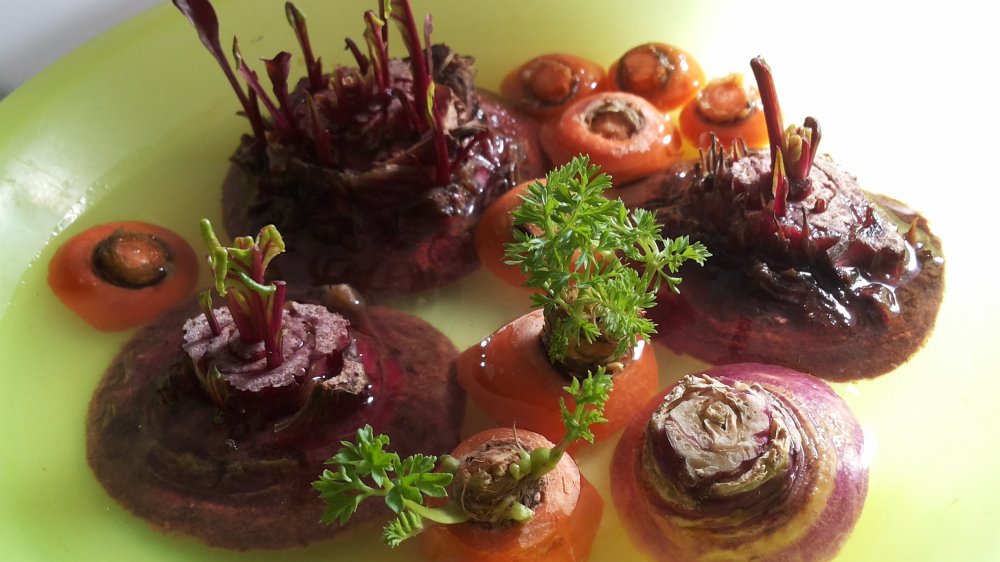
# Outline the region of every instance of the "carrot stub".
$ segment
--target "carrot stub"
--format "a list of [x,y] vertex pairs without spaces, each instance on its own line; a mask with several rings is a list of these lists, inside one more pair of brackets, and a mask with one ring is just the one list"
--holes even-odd
[[[559,409],[552,406],[565,394],[563,388],[569,384],[569,378],[552,366],[540,339],[544,324],[543,310],[535,310],[504,326],[482,342],[465,350],[456,361],[458,380],[475,403],[500,425],[528,429],[539,433],[557,442],[565,432]],[[654,351],[640,340],[625,361],[625,369],[613,375],[614,386],[605,405],[604,416],[609,422],[592,426],[595,442],[609,437],[624,427],[635,409],[655,394],[658,384],[658,369]],[[567,406],[573,408],[572,400],[567,400]]]
[[623,92],[604,92],[577,101],[566,109],[558,119],[543,124],[540,136],[543,148],[554,165],[564,164],[579,154],[585,154],[619,185],[664,169],[676,162],[681,157],[681,138],[668,116],[641,97]]
[[48,283],[61,302],[94,328],[103,331],[113,331],[131,328],[145,323],[178,304],[192,293],[198,277],[198,260],[191,246],[180,236],[164,228],[144,222],[126,221],[95,226],[75,236],[58,249],[49,264]]
[[506,264],[505,245],[514,241],[513,234],[514,227],[512,213],[523,203],[521,198],[528,186],[536,181],[545,182],[545,179],[522,182],[506,192],[487,208],[474,230],[474,244],[481,264],[496,277],[512,285],[522,286],[527,278],[517,265]]
[[551,53],[539,56],[521,65],[507,75],[501,83],[500,91],[503,96],[514,104],[517,109],[541,120],[553,118],[572,102],[600,91],[607,89],[605,69],[598,64],[576,56],[562,53]]
[[608,72],[609,80],[615,88],[641,96],[663,111],[669,112],[679,107],[693,97],[705,80],[705,74],[701,67],[689,53],[674,46],[662,43],[647,43],[634,47],[628,51],[611,66]]
[[689,101],[680,112],[678,123],[683,136],[698,147],[705,147],[709,145],[711,132],[715,134],[722,146],[728,146],[737,139],[741,139],[749,148],[761,148],[769,145],[766,123],[761,100],[757,89],[744,87],[741,74],[733,74],[726,77],[712,80],[699,93],[697,97]]
[[[598,492],[580,472],[575,462],[567,455],[563,455],[555,469],[541,477],[543,493],[539,504],[533,508],[535,514],[529,521],[498,528],[489,528],[475,524],[435,525],[428,528],[420,535],[420,550],[424,557],[435,562],[463,562],[473,560],[480,562],[527,562],[531,561],[580,562],[587,560],[603,511],[603,501]],[[540,435],[520,429],[498,428],[481,432],[463,441],[451,454],[457,458],[461,458],[492,441],[517,439],[527,451],[539,447],[553,447],[552,443]]]

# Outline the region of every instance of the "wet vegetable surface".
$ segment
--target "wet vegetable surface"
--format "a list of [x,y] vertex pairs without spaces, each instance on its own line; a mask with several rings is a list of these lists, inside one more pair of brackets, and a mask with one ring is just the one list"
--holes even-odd
[[[291,283],[318,284],[347,282],[371,296],[411,293],[445,284],[473,270],[476,262],[470,231],[484,207],[520,181],[538,176],[543,165],[535,141],[534,124],[474,88],[474,59],[430,42],[432,24],[429,15],[420,32],[408,0],[392,0],[364,13],[366,56],[352,39],[345,40],[357,66],[339,66],[327,73],[312,47],[305,15],[290,2],[284,7],[305,59],[307,76],[298,81],[290,77],[292,55],[284,51],[264,61],[274,98],[244,59],[234,39],[235,69],[220,47],[218,18],[208,0],[174,0],[174,4],[187,17],[231,84],[254,133],[241,139],[222,193],[226,229],[234,235],[274,224],[288,237],[291,248],[280,276]],[[391,58],[388,47],[390,22],[398,27],[408,58]],[[237,77],[248,84],[246,92]]]
[[[91,390],[124,336],[91,332],[51,297],[45,284],[44,266],[57,243],[83,228],[147,209],[141,219],[169,226],[194,241],[190,207],[217,213],[217,183],[224,175],[232,140],[248,127],[232,113],[232,96],[219,79],[185,23],[166,5],[77,52],[1,102],[3,190],[32,187],[48,206],[0,205],[9,245],[0,285],[8,297],[0,328],[6,373],[31,372],[31,377],[7,376],[1,417],[8,428],[6,468],[0,477],[4,501],[1,551],[9,559],[104,560],[108,549],[127,557],[157,560],[234,560],[247,558],[155,531],[113,504],[93,478],[84,461],[81,422]],[[782,92],[788,110],[812,109],[852,136],[828,128],[826,148],[873,186],[923,209],[949,251],[948,289],[935,332],[925,348],[893,374],[857,384],[834,384],[878,439],[868,506],[840,559],[986,560],[997,548],[989,523],[996,520],[995,455],[977,445],[977,435],[994,431],[997,419],[984,416],[998,381],[990,373],[996,298],[975,274],[991,236],[988,208],[996,208],[996,192],[986,189],[975,166],[957,165],[961,153],[972,163],[989,151],[981,113],[987,91],[967,90],[949,118],[912,119],[927,114],[926,100],[947,100],[955,82],[922,81],[920,97],[899,96],[897,78],[919,76],[925,64],[952,65],[957,76],[977,76],[977,57],[952,57],[983,41],[996,43],[989,33],[966,33],[942,50],[914,49],[921,57],[895,57],[918,33],[901,28],[891,45],[881,40],[892,19],[876,6],[865,20],[848,22],[839,9],[792,6],[770,25],[811,14],[816,38],[839,38],[844,29],[859,29],[858,42],[815,41],[808,53],[767,49],[782,71],[816,81],[842,69],[841,58],[856,55],[852,86]],[[433,8],[439,38],[478,56],[482,85],[493,88],[505,70],[548,46],[503,42],[511,25],[523,26],[543,41],[545,21],[520,15],[532,9],[551,17],[559,4],[518,2],[481,8],[484,19],[466,18],[462,3],[445,2]],[[630,19],[627,26],[646,37],[666,37],[700,55],[712,73],[740,68],[748,56],[723,48],[723,44],[747,44],[748,28],[762,29],[763,15],[754,12],[738,23],[732,12],[693,17],[650,1],[640,5],[647,17]],[[432,300],[409,305],[464,346],[490,333],[521,301],[485,274],[475,274]],[[241,33],[248,59],[269,56],[292,40],[287,25],[273,17],[273,1],[224,2],[229,30]],[[568,47],[602,56],[621,52],[630,45],[605,29],[623,14],[608,5],[568,16],[578,33],[560,40]],[[357,536],[294,551],[301,561],[370,555],[374,540]],[[356,20],[342,22],[326,2],[302,2],[312,17],[340,26],[322,50],[327,61],[342,60],[340,38],[360,34]],[[640,560],[612,515],[598,533],[596,559]],[[877,123],[892,127],[902,139],[952,139],[920,159],[908,145],[885,146],[867,127]],[[692,360],[658,349],[666,365],[662,386],[694,367]],[[583,459],[582,470],[606,493],[604,453]],[[912,14],[931,28],[945,25],[948,16],[943,7]],[[966,185],[977,203],[966,210],[965,197],[943,197],[944,185]],[[905,413],[933,403],[936,415],[917,417],[918,433]],[[962,29],[985,29],[989,17],[968,17]],[[383,559],[410,559],[417,549],[405,549]],[[939,443],[940,456],[926,456],[926,442]],[[899,168],[895,154],[921,165]],[[945,380],[952,400],[938,400]],[[479,302],[475,320],[461,318]],[[976,463],[953,464],[954,458],[976,458]],[[483,290],[497,296],[483,303]],[[178,88],[149,88],[154,82]],[[75,206],[81,192],[87,200]]]
[[716,367],[688,376],[656,397],[636,414],[616,448],[612,469],[612,488],[615,504],[635,540],[658,558],[684,561],[732,559],[819,561],[833,559],[859,517],[869,487],[862,429],[845,403],[821,380],[786,368],[757,364],[737,364]]
[[[246,414],[220,409],[204,392],[192,370],[188,356],[181,350],[183,321],[193,314],[193,308],[170,314],[132,337],[112,364],[93,396],[87,420],[88,460],[99,481],[125,508],[161,529],[193,535],[214,546],[240,550],[298,546],[340,533],[344,529],[320,524],[323,505],[309,485],[329,456],[364,422],[394,434],[400,451],[448,451],[458,442],[465,397],[454,380],[448,358],[456,352],[449,341],[419,319],[389,309],[373,308],[368,313],[381,341],[357,333],[358,352],[365,365],[369,385],[359,397],[333,393],[325,404],[305,407],[294,414],[250,411]],[[377,515],[379,510],[367,508],[358,516],[358,523]]]
[[[752,61],[767,118],[771,151],[750,151],[738,142],[727,147],[714,142],[703,150],[699,161],[684,162],[621,190],[627,204],[656,210],[668,236],[687,235],[708,245],[718,255],[703,268],[690,268],[690,288],[681,295],[663,294],[664,307],[652,311],[663,327],[659,333],[668,347],[713,363],[756,361],[781,364],[833,380],[847,380],[876,376],[896,368],[920,348],[934,324],[943,294],[944,260],[939,241],[920,214],[895,200],[867,193],[855,177],[817,150],[822,136],[817,120],[807,116],[802,126],[783,127],[769,67],[759,57]],[[659,310],[671,311],[661,318]]]

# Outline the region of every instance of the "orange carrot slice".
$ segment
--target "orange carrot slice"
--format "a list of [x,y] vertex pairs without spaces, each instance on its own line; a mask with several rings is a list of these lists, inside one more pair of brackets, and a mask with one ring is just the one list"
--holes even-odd
[[[475,403],[500,425],[528,429],[539,433],[557,442],[565,431],[557,403],[565,394],[563,388],[569,384],[569,379],[552,366],[540,340],[544,323],[542,310],[535,310],[506,325],[486,339],[461,353],[456,362],[458,380]],[[658,367],[652,348],[640,341],[633,350],[622,371],[613,376],[614,386],[606,403],[604,414],[609,422],[595,425],[591,428],[597,441],[608,438],[624,427],[634,410],[656,393],[658,382]],[[572,400],[566,405],[572,409]]]
[[614,88],[642,96],[663,111],[669,112],[679,107],[694,96],[698,89],[705,81],[704,71],[694,58],[684,50],[664,43],[646,43],[630,49],[610,67],[608,74],[609,80]]
[[191,246],[176,233],[150,223],[127,221],[95,226],[75,236],[58,249],[49,264],[48,283],[61,302],[94,328],[103,331],[123,330],[146,323],[190,296],[198,277],[198,260]]
[[579,154],[588,154],[592,163],[599,165],[619,185],[664,169],[676,162],[681,157],[681,138],[669,117],[641,97],[623,92],[603,92],[578,101],[568,107],[558,119],[543,124],[540,136],[543,148],[554,165],[564,164]]
[[500,92],[506,98],[519,110],[541,120],[551,119],[556,116],[572,102],[600,91],[607,89],[605,69],[596,63],[573,55],[558,53],[549,53],[534,58],[518,67],[507,75],[501,83]]

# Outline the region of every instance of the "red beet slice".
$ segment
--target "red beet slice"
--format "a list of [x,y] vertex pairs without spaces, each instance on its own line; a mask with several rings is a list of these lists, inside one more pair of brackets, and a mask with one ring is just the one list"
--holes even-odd
[[[158,529],[192,535],[214,546],[238,550],[287,548],[340,534],[345,527],[319,524],[324,505],[310,484],[323,469],[323,464],[358,427],[369,422],[380,432],[391,434],[400,454],[449,452],[458,442],[465,398],[452,373],[451,362],[457,352],[449,340],[424,321],[390,309],[374,307],[367,310],[369,328],[378,339],[352,329],[358,360],[363,362],[368,383],[362,392],[313,393],[303,408],[288,414],[289,393],[282,394],[278,408],[258,408],[254,400],[238,399],[239,411],[218,407],[203,390],[184,351],[182,326],[193,309],[172,312],[136,334],[115,358],[93,396],[87,419],[88,462],[107,492],[126,508]],[[353,525],[380,515],[376,501],[352,518]],[[282,383],[263,392],[284,388]]]
[[[352,39],[345,40],[357,66],[338,66],[326,74],[312,49],[305,15],[289,2],[284,8],[305,59],[307,75],[295,84],[290,78],[292,55],[286,51],[263,61],[271,88],[266,87],[242,55],[237,40],[233,43],[234,66],[222,50],[217,16],[209,0],[173,0],[219,65],[235,92],[254,133],[242,138],[223,188],[224,226],[230,234],[256,231],[269,223],[278,227],[293,249],[281,264],[281,277],[293,285],[349,283],[370,297],[414,292],[448,283],[474,269],[477,263],[470,230],[492,201],[521,181],[540,176],[545,166],[537,141],[537,126],[474,88],[474,60],[430,41],[433,20],[427,15],[420,30],[408,0],[377,3],[376,9],[364,12],[366,54]],[[389,25],[396,24],[409,57],[402,59],[389,58]]]
[[543,161],[535,142],[537,126],[494,101],[476,95],[476,118],[464,126],[485,133],[484,141],[476,143],[470,158],[455,173],[455,181],[445,186],[422,185],[426,180],[419,168],[388,161],[362,173],[326,169],[293,158],[282,164],[280,173],[271,171],[274,163],[260,162],[251,146],[241,145],[223,185],[224,225],[229,233],[252,232],[269,223],[278,226],[289,248],[275,266],[278,276],[292,284],[349,283],[371,297],[410,293],[437,287],[462,277],[479,266],[470,231],[488,205],[519,182],[543,174]]
[[699,162],[686,162],[620,190],[627,205],[655,209],[668,237],[687,236],[704,243],[714,255],[704,267],[686,266],[680,270],[684,280],[679,296],[664,291],[649,316],[659,324],[657,339],[672,349],[715,364],[746,361],[780,364],[831,380],[849,380],[882,374],[905,362],[923,344],[932,329],[943,294],[944,264],[939,242],[923,217],[899,202],[863,191],[855,179],[827,157],[817,157],[806,179],[789,181],[786,199],[779,201],[772,190],[771,157],[767,152],[726,151],[715,145]]

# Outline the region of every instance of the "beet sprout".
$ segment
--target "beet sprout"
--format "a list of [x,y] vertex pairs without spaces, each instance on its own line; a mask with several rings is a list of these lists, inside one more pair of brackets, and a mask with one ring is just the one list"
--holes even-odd
[[442,95],[440,100],[433,79],[433,63],[430,36],[433,29],[431,16],[429,14],[425,17],[424,28],[424,57],[430,83],[427,100],[428,120],[431,124],[434,141],[436,159],[437,181],[438,185],[447,185],[451,177],[451,165],[446,136],[447,132],[444,123],[443,112],[440,105],[447,105],[447,98]]
[[771,153],[772,168],[776,170],[778,154],[781,153],[788,179],[795,180],[802,180],[808,177],[817,152],[821,131],[818,121],[812,117],[807,117],[802,126],[790,126],[784,129],[782,117],[771,70],[763,58],[758,56],[751,60],[751,65],[759,90],[764,111]]
[[317,159],[318,163],[322,166],[329,166],[331,163],[331,145],[328,132],[323,126],[319,116],[315,101],[311,95],[307,95],[306,99],[312,124],[312,131],[314,140]]
[[[357,63],[357,68],[336,67],[330,75],[323,75],[321,62],[312,50],[305,16],[293,3],[285,2],[285,13],[303,52],[308,73],[307,103],[311,103],[307,112],[296,111],[289,75],[291,55],[284,51],[264,61],[274,94],[269,93],[242,55],[237,39],[233,39],[234,66],[223,53],[219,41],[217,15],[208,0],[173,0],[175,5],[195,27],[202,41],[221,66],[238,97],[258,144],[268,142],[267,132],[274,131],[278,141],[300,154],[314,153],[316,163],[324,167],[343,166],[333,139],[334,131],[354,130],[358,113],[381,114],[381,120],[368,120],[365,134],[382,134],[372,130],[372,124],[394,128],[391,134],[403,137],[416,135],[433,146],[435,161],[428,178],[440,186],[450,183],[454,165],[468,157],[468,151],[458,149],[459,157],[451,158],[450,151],[455,148],[450,141],[445,122],[447,107],[454,93],[448,87],[435,83],[430,35],[433,29],[431,16],[425,16],[421,35],[408,0],[379,0],[379,10],[365,12],[365,42],[369,51],[367,59],[358,44],[348,39],[346,44]],[[388,46],[389,19],[395,21],[409,55],[410,83],[405,80],[394,81]]]
[[172,0],[175,5],[195,28],[202,42],[219,64],[243,107],[250,122],[255,138],[263,141],[265,127],[258,111],[255,111],[255,104],[244,91],[226,57],[223,52],[219,38],[219,29],[217,16],[212,6],[208,0]]
[[787,214],[788,184],[788,180],[786,176],[782,152],[778,151],[772,175],[772,192],[774,197],[773,212],[775,218],[783,217]]
[[818,154],[818,148],[821,136],[821,128],[817,119],[811,116],[805,118],[803,126],[811,131],[811,156],[810,160],[814,159],[816,154]]
[[[390,16],[396,23],[408,52],[414,81],[414,97],[418,103],[424,103],[428,98],[428,92],[433,82],[426,60],[411,8],[407,0],[391,0],[391,7]],[[432,120],[427,120],[419,132],[426,132],[432,124]]]
[[245,61],[240,50],[237,38],[234,37],[233,46],[233,55],[236,61],[238,71],[250,88],[255,92],[257,96],[271,115],[274,120],[276,128],[281,131],[288,131],[290,127],[284,116],[264,90],[261,84],[256,72],[249,68]]
[[272,88],[278,103],[279,108],[291,130],[297,130],[298,126],[293,113],[288,87],[288,79],[290,72],[290,65],[291,55],[287,52],[282,51],[272,59],[265,59],[264,61],[267,73],[272,84]]
[[[255,138],[262,141],[266,139],[265,134],[266,126],[260,110],[257,94],[253,89],[248,89],[248,100],[249,106],[245,114],[245,115],[251,123],[254,131]],[[260,130],[255,129],[252,123],[260,123]]]
[[436,161],[436,180],[438,185],[446,185],[450,182],[451,174],[451,164],[447,142],[445,126],[442,113],[439,109],[436,84],[431,82],[427,95],[427,116],[432,125],[432,135],[434,142]]
[[222,332],[214,312],[212,299],[210,291],[205,291],[200,294],[198,299],[199,305],[205,316],[208,324],[213,336],[219,336]]
[[[391,86],[391,80],[389,68],[389,58],[388,47],[382,31],[386,26],[386,22],[378,17],[372,10],[365,12],[364,17],[366,26],[364,35],[368,48],[373,70],[373,74],[380,91],[388,91]],[[364,68],[361,73],[366,73]]]
[[307,70],[309,83],[311,92],[316,92],[323,89],[323,77],[321,60],[315,58],[309,38],[305,15],[291,2],[286,2],[285,6],[286,16],[289,23],[293,29],[303,53]]
[[[265,270],[270,261],[284,251],[284,243],[279,232],[272,224],[261,229],[256,239],[246,236],[235,238],[232,247],[223,247],[219,242],[209,220],[203,219],[201,223],[202,236],[209,249],[209,262],[214,275],[216,292],[224,298],[242,342],[250,345],[263,341],[268,368],[276,368],[282,364],[281,342],[282,336],[281,325],[286,291],[284,282],[265,283]],[[208,321],[211,327],[213,317],[206,313]],[[206,300],[210,305],[210,297]]]
[[363,55],[354,40],[348,37],[349,38],[345,38],[345,48],[350,51],[355,60],[361,74],[367,74],[371,63],[368,58]]
[[752,59],[750,64],[755,77],[763,106],[771,153],[772,167],[775,163],[778,153],[781,149],[781,141],[784,129],[782,116],[770,67],[761,56]]

